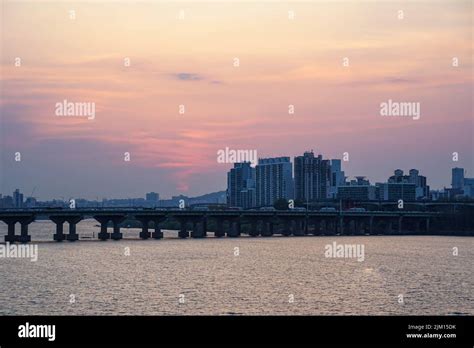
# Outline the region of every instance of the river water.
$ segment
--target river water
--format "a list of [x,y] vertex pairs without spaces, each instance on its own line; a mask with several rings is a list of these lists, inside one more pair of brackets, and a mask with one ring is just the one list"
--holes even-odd
[[[29,225],[33,243],[28,245],[38,245],[38,260],[34,262],[27,258],[0,258],[0,315],[212,315],[239,314],[266,315],[447,315],[465,314],[474,315],[474,237],[417,236],[297,237],[215,238],[211,236],[205,239],[179,239],[176,232],[166,231],[163,240],[138,240],[139,229],[122,229],[125,238],[120,241],[101,241],[87,239],[76,242],[52,242],[55,225],[48,221],[39,221]],[[364,258],[326,257],[326,247],[335,243],[339,245],[348,244],[363,246]],[[95,220],[84,220],[76,226],[81,238],[96,236],[99,229]],[[0,241],[6,233],[6,224],[0,225]]]

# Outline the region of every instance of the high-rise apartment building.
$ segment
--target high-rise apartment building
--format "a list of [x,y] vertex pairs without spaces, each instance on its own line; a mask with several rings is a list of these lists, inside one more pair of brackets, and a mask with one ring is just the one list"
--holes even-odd
[[273,206],[278,199],[292,199],[294,195],[292,171],[292,164],[289,157],[279,157],[273,158],[259,159],[258,164],[256,167],[256,205],[260,207],[265,206]]
[[321,155],[315,157],[313,151],[309,152],[305,152],[302,156],[298,156],[294,158],[295,174],[295,199],[305,202],[315,201],[328,198],[330,184],[331,182],[331,165],[329,160],[324,160]]

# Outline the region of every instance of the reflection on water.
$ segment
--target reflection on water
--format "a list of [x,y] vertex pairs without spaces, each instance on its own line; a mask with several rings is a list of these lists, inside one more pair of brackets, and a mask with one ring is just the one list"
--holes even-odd
[[[474,314],[474,294],[473,277],[474,239],[467,237],[374,236],[366,237],[305,237],[237,238],[177,239],[176,233],[166,232],[163,240],[137,240],[139,229],[123,229],[125,240],[104,242],[92,240],[60,243],[51,242],[55,227],[50,221],[34,222],[30,227],[33,240],[40,241],[38,260],[0,258],[0,315],[129,314],[133,315],[188,314],[307,314],[311,315],[404,314],[434,315],[439,314]],[[325,245],[335,242],[339,244],[364,244],[365,260],[360,262],[353,258],[325,258]],[[92,219],[78,223],[78,232],[85,238],[99,231]],[[6,225],[0,224],[0,240],[6,233]],[[453,256],[453,247],[459,248],[459,256]],[[399,294],[403,295],[403,304],[399,303]]]

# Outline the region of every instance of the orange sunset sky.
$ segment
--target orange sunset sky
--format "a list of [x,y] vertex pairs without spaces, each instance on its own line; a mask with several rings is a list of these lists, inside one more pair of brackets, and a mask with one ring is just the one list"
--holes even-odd
[[[1,193],[9,194],[18,187],[28,195],[36,186],[39,199],[78,197],[89,198],[140,197],[150,191],[159,192],[163,198],[178,194],[195,195],[226,189],[226,171],[232,164],[217,164],[216,153],[219,149],[256,149],[259,157],[294,156],[311,149],[327,158],[342,158],[342,152],[349,152],[350,160],[342,164],[347,176],[366,175],[372,182],[383,181],[397,168],[418,168],[434,189],[449,185],[452,166],[464,167],[473,177],[473,1],[429,1],[247,2],[214,1],[210,2],[132,2],[2,1],[1,76]],[[420,120],[380,116],[380,103],[388,100],[421,102]],[[55,116],[55,104],[64,100],[75,102],[94,102],[97,106],[95,120]],[[14,152],[21,152],[21,162],[14,162]],[[452,152],[459,152],[459,162],[452,162]],[[124,152],[130,152],[131,162],[124,162]],[[289,104],[295,105],[295,114],[288,114]],[[349,67],[343,67],[343,57],[349,57]],[[178,113],[179,104],[185,105],[185,114]],[[458,58],[459,66],[452,67],[453,56]],[[124,66],[124,58],[130,58],[131,66]],[[294,20],[288,19],[288,11],[294,11]],[[21,57],[21,66],[15,66],[16,57]],[[70,18],[70,10],[75,10],[75,19]],[[403,11],[403,19],[398,18],[399,10]],[[235,57],[241,66],[233,66]]]

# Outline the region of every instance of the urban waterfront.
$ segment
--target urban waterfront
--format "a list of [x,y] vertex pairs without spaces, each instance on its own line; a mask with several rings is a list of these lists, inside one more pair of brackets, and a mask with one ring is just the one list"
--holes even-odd
[[[0,263],[0,291],[9,295],[0,297],[0,314],[5,315],[242,315],[248,314],[263,315],[281,314],[286,315],[470,315],[474,314],[474,287],[473,280],[474,239],[467,237],[424,236],[341,236],[252,238],[244,236],[237,238],[179,239],[175,231],[164,231],[164,238],[160,240],[138,240],[140,229],[121,229],[124,238],[121,242],[95,240],[99,231],[96,220],[86,219],[76,226],[81,241],[57,243],[50,240],[56,225],[49,221],[36,221],[29,226],[33,242],[38,244],[38,262],[27,259],[3,258]],[[361,262],[354,258],[325,258],[325,246],[334,242],[364,245],[365,259]],[[7,233],[6,224],[0,224],[0,240]],[[459,252],[454,256],[453,247]]]

